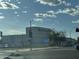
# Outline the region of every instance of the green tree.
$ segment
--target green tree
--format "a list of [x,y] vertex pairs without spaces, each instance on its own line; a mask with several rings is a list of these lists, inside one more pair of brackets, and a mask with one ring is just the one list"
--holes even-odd
[[55,45],[58,46],[62,44],[63,42],[64,40],[65,42],[65,33],[63,32],[58,32],[54,31],[50,33],[49,36],[49,45],[51,46]]
[[77,39],[77,43],[79,44],[79,36]]

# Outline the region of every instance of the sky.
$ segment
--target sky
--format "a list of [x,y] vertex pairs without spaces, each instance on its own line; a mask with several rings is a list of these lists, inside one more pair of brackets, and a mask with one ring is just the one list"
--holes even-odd
[[29,27],[29,23],[31,19],[32,23],[32,26],[37,27],[44,27],[52,29],[57,31],[61,31],[66,32],[66,36],[69,37],[71,32],[72,39],[73,38],[77,38],[79,35],[79,33],[76,33],[75,31],[76,27],[79,27],[79,2],[78,4],[79,0],[0,0],[0,31],[4,32],[3,33],[3,35],[8,35],[21,34],[25,34],[26,32],[26,27]]

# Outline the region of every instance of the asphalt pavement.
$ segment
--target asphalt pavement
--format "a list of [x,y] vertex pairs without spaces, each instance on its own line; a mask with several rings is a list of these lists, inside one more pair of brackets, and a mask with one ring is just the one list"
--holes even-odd
[[[35,50],[28,52],[30,51],[26,52],[20,52],[20,53],[25,55],[18,57],[12,57],[12,59],[79,59],[79,51],[75,50],[77,49],[71,48],[58,48],[56,49],[51,48],[47,49]],[[7,54],[8,54],[8,53],[7,52]]]
[[73,48],[66,48],[54,49],[50,48],[50,49],[41,50],[37,51],[31,51],[33,52],[29,54],[32,54],[30,55],[30,59],[79,59],[79,51],[78,51]]

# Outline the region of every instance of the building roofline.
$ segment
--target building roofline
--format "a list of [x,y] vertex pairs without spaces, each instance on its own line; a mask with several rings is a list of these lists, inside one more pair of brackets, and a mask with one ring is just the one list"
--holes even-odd
[[27,35],[25,34],[14,34],[12,35],[2,35],[5,36],[18,36],[21,35],[19,36],[23,35]]
[[[32,28],[38,28],[45,29],[50,31],[54,31],[52,29],[44,27],[33,27],[32,25]],[[26,27],[26,29],[29,28],[31,27]]]

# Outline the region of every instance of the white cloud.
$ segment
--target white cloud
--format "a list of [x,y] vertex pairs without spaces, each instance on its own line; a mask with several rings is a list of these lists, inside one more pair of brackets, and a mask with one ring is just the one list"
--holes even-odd
[[61,4],[61,0],[35,0],[38,2],[42,4],[52,6],[56,6]]
[[0,13],[1,16],[3,13]]
[[14,13],[17,17],[20,16],[17,11],[14,11]]
[[65,1],[67,0],[36,0],[36,2],[40,2],[38,3],[51,6],[57,6],[63,4],[67,6],[70,6],[72,4]]
[[6,2],[0,2],[0,9],[17,9],[20,8],[16,5],[12,3]]
[[60,0],[62,1],[62,5],[63,4],[66,6],[71,6],[71,3],[66,2],[66,0]]
[[35,16],[39,18],[51,17],[56,17],[56,15],[54,11],[48,11],[44,13],[35,13]]
[[2,28],[0,30],[1,31],[3,32],[3,35],[15,35],[26,34],[25,30],[14,28],[4,28],[6,29]]
[[79,15],[79,7],[75,7],[73,8],[66,8],[62,10],[63,9],[60,9],[56,12],[54,13],[59,14],[61,13],[62,14],[67,14],[73,16]]
[[3,0],[0,0],[1,3]]
[[72,23],[79,23],[79,20],[75,20],[77,21],[72,21]]
[[39,22],[42,21],[44,20],[41,18],[36,18],[33,20]]
[[21,4],[21,2],[16,2],[19,4]]
[[14,11],[14,14],[18,14],[18,12],[16,11]]
[[0,0],[0,2],[10,2],[12,0]]
[[21,12],[26,14],[27,12],[28,11],[23,11]]
[[[10,35],[21,34],[25,34],[25,32],[21,31],[18,29],[8,29],[10,30],[6,30],[4,34],[6,35],[6,34]],[[7,31],[7,32],[6,33],[6,31]]]
[[32,26],[36,26],[38,25],[32,24]]
[[79,15],[79,6],[75,6],[74,8],[70,8],[60,9],[57,11],[55,11],[51,10],[44,13],[35,13],[35,16],[39,18],[50,17],[56,17],[58,13],[59,14],[67,14],[73,16]]
[[19,17],[20,15],[19,14],[15,15]]
[[0,19],[4,19],[5,17],[4,16],[0,16]]
[[77,15],[78,11],[77,13],[77,9],[73,8],[65,8],[67,9],[63,10],[63,14],[64,13],[74,16]]
[[66,8],[63,10],[59,9],[56,13],[57,13],[60,14],[58,13],[68,14],[72,16],[74,16],[79,15],[79,8]]

